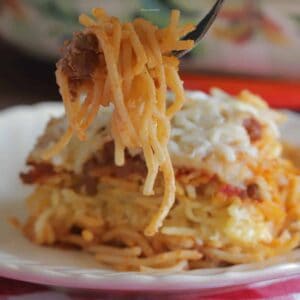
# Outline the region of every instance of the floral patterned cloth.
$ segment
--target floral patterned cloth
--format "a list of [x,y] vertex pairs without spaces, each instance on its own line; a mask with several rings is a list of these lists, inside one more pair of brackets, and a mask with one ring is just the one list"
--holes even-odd
[[[189,70],[210,70],[228,72],[277,76],[300,76],[300,61],[299,57],[300,37],[300,1],[292,0],[227,0],[217,20],[204,40],[185,60],[184,67]],[[166,25],[170,9],[175,8],[180,9],[182,14],[182,22],[197,22],[210,8],[215,0],[192,0],[188,1],[170,0],[104,0],[100,2],[96,0],[42,0],[29,0],[25,1],[17,0],[1,0],[0,5],[0,33],[8,40],[34,55],[53,60],[57,58],[63,41],[74,31],[80,28],[77,20],[80,12],[88,12],[91,8],[100,4],[110,13],[120,17],[124,20],[130,20],[136,17],[145,17],[160,26]]]

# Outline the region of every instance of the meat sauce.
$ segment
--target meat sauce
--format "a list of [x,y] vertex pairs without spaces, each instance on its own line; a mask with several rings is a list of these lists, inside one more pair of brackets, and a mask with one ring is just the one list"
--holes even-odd
[[84,83],[88,82],[92,79],[92,75],[99,64],[103,55],[100,51],[97,37],[92,33],[85,33],[79,32],[75,33],[72,40],[67,42],[63,49],[63,57],[59,61],[57,65],[58,68],[61,67],[63,74],[67,76],[70,88],[71,94],[76,95],[78,86]]
[[244,120],[243,125],[247,132],[252,143],[259,141],[262,137],[262,126],[256,119],[252,118],[248,118]]

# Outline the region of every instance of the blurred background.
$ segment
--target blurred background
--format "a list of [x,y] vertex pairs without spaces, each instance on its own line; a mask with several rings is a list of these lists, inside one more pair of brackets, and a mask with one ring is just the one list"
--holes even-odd
[[[300,110],[300,0],[227,0],[217,20],[201,44],[183,60],[182,67],[187,88],[198,88],[206,91],[212,86],[218,86],[234,94],[246,87],[264,96],[275,107],[289,107]],[[79,30],[78,15],[82,12],[88,12],[95,6],[104,7],[109,13],[119,17],[124,21],[143,16],[160,26],[166,25],[170,10],[175,8],[180,10],[182,15],[181,23],[190,22],[197,23],[213,5],[214,0],[62,0],[0,0],[0,109],[13,105],[59,99],[54,77],[55,63],[59,56],[63,41],[71,36],[72,32]]]

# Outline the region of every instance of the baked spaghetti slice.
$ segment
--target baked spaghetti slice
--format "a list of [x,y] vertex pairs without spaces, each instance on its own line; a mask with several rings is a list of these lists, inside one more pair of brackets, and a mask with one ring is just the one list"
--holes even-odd
[[[137,270],[146,271],[156,269],[183,270],[255,262],[288,252],[299,245],[300,231],[300,171],[288,160],[283,158],[278,125],[284,118],[258,97],[246,91],[234,98],[219,90],[213,90],[210,96],[200,92],[186,92],[187,100],[181,111],[177,112],[171,122],[170,140],[168,146],[176,180],[176,201],[155,236],[145,236],[144,231],[161,203],[164,192],[164,178],[160,173],[154,182],[154,195],[143,195],[143,188],[148,171],[142,149],[125,150],[125,164],[117,167],[114,162],[114,149],[111,122],[112,107],[101,108],[90,127],[86,130],[86,141],[80,141],[75,135],[63,150],[48,161],[43,160],[43,153],[58,141],[68,125],[66,118],[52,119],[27,160],[29,168],[21,177],[24,183],[35,185],[35,192],[27,199],[28,209],[28,218],[21,231],[35,244],[52,246],[67,245],[92,254],[99,263],[120,270]],[[172,94],[167,101],[172,102]]]

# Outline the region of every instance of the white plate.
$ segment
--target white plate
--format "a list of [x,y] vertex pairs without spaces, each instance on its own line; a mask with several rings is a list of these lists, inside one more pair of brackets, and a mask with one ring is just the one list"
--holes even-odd
[[[23,198],[31,191],[22,185],[18,177],[18,173],[25,168],[24,163],[27,154],[33,146],[37,136],[43,131],[46,122],[50,116],[60,115],[63,111],[62,105],[54,103],[44,103],[39,105],[14,107],[0,112],[0,169],[1,173],[0,188],[0,276],[62,287],[107,290],[161,291],[189,290],[205,290],[235,286],[300,274],[300,249],[285,256],[277,258],[267,262],[256,264],[241,265],[225,268],[207,269],[183,272],[174,274],[160,272],[155,274],[151,273],[121,272],[98,268],[92,257],[84,253],[74,251],[40,247],[31,243],[7,222],[8,216],[17,216],[24,219],[26,214]],[[300,116],[286,111],[290,119],[282,130],[284,138],[291,142],[300,144],[300,137],[297,133],[300,126]]]

